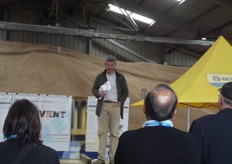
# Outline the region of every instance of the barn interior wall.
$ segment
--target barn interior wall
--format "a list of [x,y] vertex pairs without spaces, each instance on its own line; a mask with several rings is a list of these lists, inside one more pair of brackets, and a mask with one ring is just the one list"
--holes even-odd
[[[93,56],[104,57],[109,54],[117,56],[117,60],[136,62],[145,61],[139,57],[141,56],[160,64],[168,63],[170,65],[187,66],[192,65],[195,61],[195,59],[188,56],[189,55],[177,53],[177,54],[165,55],[165,48],[164,44],[161,44],[152,42],[148,42],[125,40],[115,40],[120,46],[114,44],[110,42],[106,39],[94,38],[88,38],[80,36],[57,34],[53,34],[37,32],[15,31],[9,31],[2,29],[0,32],[0,39],[3,40],[22,42],[28,43],[41,44],[47,44],[66,48],[82,53],[88,54]],[[40,25],[46,23],[43,18],[43,13],[41,10],[19,9],[8,10],[8,14],[7,21],[12,22],[31,24],[36,24]],[[106,27],[100,26],[94,22],[92,24],[95,28],[96,31],[101,32],[113,34],[123,34],[119,30],[111,29]],[[78,24],[68,20],[69,19],[61,18],[60,26],[68,28],[77,28],[80,26]],[[126,47],[126,49],[131,49],[130,53],[121,47]],[[48,21],[46,26],[51,26]],[[140,56],[136,56],[136,54]]]
[[165,64],[176,66],[183,66],[190,67],[198,60],[197,58],[192,56],[186,55],[187,54],[182,52],[176,51],[174,52],[173,52],[170,54],[165,54]]

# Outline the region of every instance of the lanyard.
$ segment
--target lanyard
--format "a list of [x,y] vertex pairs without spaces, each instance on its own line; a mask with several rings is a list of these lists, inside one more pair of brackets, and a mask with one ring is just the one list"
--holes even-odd
[[16,139],[17,137],[17,135],[11,135],[6,139]]
[[173,123],[169,120],[161,121],[161,122],[154,120],[148,120],[150,121],[146,121],[143,125],[143,127],[154,126],[160,126],[173,127]]

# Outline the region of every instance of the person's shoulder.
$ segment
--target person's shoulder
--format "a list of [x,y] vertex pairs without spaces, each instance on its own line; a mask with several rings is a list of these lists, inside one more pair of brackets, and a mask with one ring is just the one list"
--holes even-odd
[[138,128],[140,129],[130,130],[123,132],[121,136],[119,137],[124,138],[132,136],[137,136],[140,132],[141,134],[144,128]]
[[6,144],[6,141],[3,141],[1,142],[0,143],[1,146]]
[[172,129],[176,132],[175,133],[181,134],[180,135],[192,138],[193,137],[192,134],[189,133],[183,130],[178,129],[173,127]]
[[33,147],[31,151],[30,151],[28,156],[29,156],[27,160],[29,161],[36,160],[36,161],[32,163],[37,164],[43,164],[41,163],[46,164],[44,163],[49,164],[58,164],[60,163],[59,160],[58,156],[56,151],[50,147],[46,146],[42,144],[37,144],[37,145]]
[[4,149],[6,143],[5,142],[5,141],[1,142],[0,143],[0,151]]
[[196,144],[196,139],[193,134],[187,132],[176,128],[172,128],[175,132],[176,135],[175,136],[179,138],[182,142],[186,144],[187,143],[189,142],[189,144]]
[[211,121],[209,122],[213,121],[212,120],[217,118],[218,114],[217,113],[215,114],[211,114],[203,116],[193,121],[193,122],[198,123],[203,123]]
[[123,73],[122,73],[117,70],[115,70],[116,75],[120,77],[120,76],[123,77],[124,77]]
[[34,150],[37,151],[42,152],[46,154],[47,153],[51,153],[56,154],[56,152],[53,148],[46,146],[42,144],[37,144],[39,145],[36,145]]
[[97,76],[103,76],[105,74],[105,70],[97,74]]

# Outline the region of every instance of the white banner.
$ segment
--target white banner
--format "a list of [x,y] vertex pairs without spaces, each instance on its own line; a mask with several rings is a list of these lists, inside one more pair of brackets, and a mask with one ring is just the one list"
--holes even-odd
[[3,127],[6,116],[11,105],[11,94],[0,93],[0,141],[3,141],[4,140],[3,131]]
[[[98,130],[98,124],[97,117],[95,113],[96,108],[97,100],[94,96],[88,96],[88,100],[87,115],[87,120],[86,139],[86,151],[93,152],[97,152],[99,144],[97,132]],[[119,136],[124,132],[128,130],[129,109],[129,98],[127,98],[124,104],[124,108],[123,119],[120,119],[119,132]],[[108,136],[108,147],[109,145],[109,134]]]
[[[0,97],[0,102],[3,107],[0,113],[1,120],[0,125],[0,127],[3,127],[4,122],[1,121],[5,119],[6,115],[10,106],[15,100],[20,99],[28,99],[38,107],[41,120],[42,127],[41,134],[41,139],[43,140],[43,144],[48,146],[51,147],[57,151],[69,151],[70,143],[70,137],[71,119],[72,97],[63,96],[47,95],[25,94],[1,94]],[[0,141],[4,140],[3,139],[3,136],[1,132]]]

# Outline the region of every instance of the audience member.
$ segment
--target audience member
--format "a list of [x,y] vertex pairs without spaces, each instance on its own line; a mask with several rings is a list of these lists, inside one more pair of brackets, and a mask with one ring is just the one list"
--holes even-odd
[[186,132],[177,129],[173,127],[171,120],[174,115],[176,111],[177,99],[176,95],[172,89],[168,85],[164,84],[161,84],[157,86],[156,85],[155,89],[148,93],[145,99],[144,106],[144,112],[146,116],[147,121],[144,123],[143,128],[138,129],[124,132],[119,139],[119,144],[115,156],[115,164],[181,164],[196,164],[196,141],[194,137],[190,134]]
[[198,156],[199,164],[232,164],[232,154],[231,156],[232,148],[232,92],[232,82],[227,82],[229,83],[224,84],[222,88],[219,90],[220,92],[218,100],[218,106],[219,112],[216,114],[204,116],[196,120],[194,120],[190,128],[190,132],[196,137],[198,144]]
[[38,110],[35,105],[28,100],[24,99],[15,101],[8,111],[3,128],[3,134],[6,140],[0,143],[0,163],[5,164],[20,164],[18,163],[27,164],[60,164],[60,163],[55,150],[43,145],[40,139],[41,124]]

